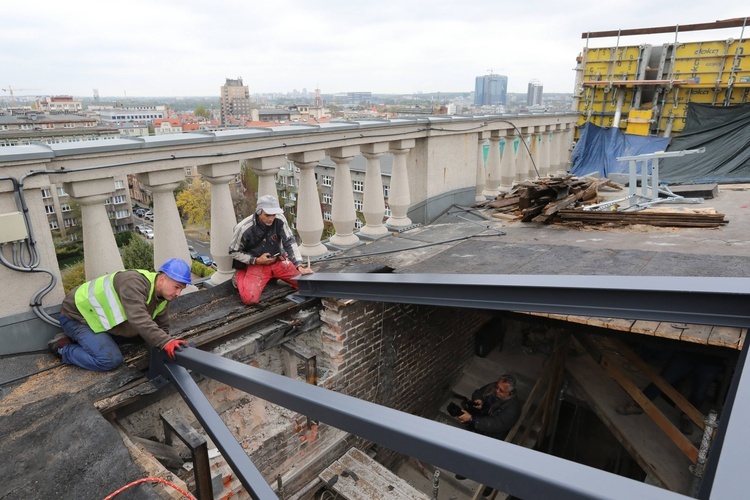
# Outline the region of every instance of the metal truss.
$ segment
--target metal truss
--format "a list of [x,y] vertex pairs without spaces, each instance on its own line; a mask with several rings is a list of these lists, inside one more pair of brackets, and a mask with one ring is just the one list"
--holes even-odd
[[[651,499],[686,498],[682,495],[549,455],[506,443],[275,374],[190,347],[177,353],[174,361],[165,360],[161,351],[152,351],[151,377],[165,377],[174,383],[252,497],[264,500],[277,497],[190,376],[190,370],[332,426],[522,498],[609,498],[614,499],[647,498]],[[298,279],[301,296],[328,297],[499,310],[530,311],[702,323],[731,326],[749,326],[750,278],[678,278],[542,276],[314,274]],[[750,446],[750,435],[744,431],[750,415],[750,377],[743,377],[748,345],[744,345],[699,492],[698,498],[743,498],[745,491],[745,452]]]

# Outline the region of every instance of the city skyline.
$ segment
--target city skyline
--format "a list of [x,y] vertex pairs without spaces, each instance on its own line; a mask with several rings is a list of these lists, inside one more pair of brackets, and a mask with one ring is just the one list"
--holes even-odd
[[[279,93],[320,88],[324,94],[365,91],[381,94],[401,94],[472,91],[476,77],[492,73],[508,77],[508,93],[525,93],[529,80],[542,80],[545,93],[573,93],[575,60],[585,45],[581,32],[702,23],[748,15],[745,5],[737,1],[726,2],[706,15],[705,4],[691,0],[681,3],[679,8],[636,0],[615,16],[603,15],[602,2],[583,1],[573,9],[556,1],[536,0],[499,9],[494,1],[476,0],[461,5],[441,0],[352,4],[337,0],[314,4],[290,0],[261,5],[229,0],[217,2],[208,10],[204,2],[165,0],[128,2],[102,17],[101,4],[88,0],[74,0],[64,3],[42,0],[28,7],[18,3],[5,4],[0,22],[0,40],[5,48],[0,55],[2,97],[9,97],[9,86],[18,95],[59,95],[92,96],[95,88],[101,96],[216,96],[227,78],[242,77],[251,94]],[[679,41],[739,39],[741,28],[681,33]],[[619,46],[674,42],[674,33],[644,37],[621,37]],[[589,46],[610,47],[618,44],[616,38],[591,39]]]

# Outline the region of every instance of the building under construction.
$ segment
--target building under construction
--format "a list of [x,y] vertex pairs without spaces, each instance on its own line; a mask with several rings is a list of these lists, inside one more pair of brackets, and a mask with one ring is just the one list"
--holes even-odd
[[[580,113],[579,126],[588,121],[602,127],[617,127],[630,134],[670,136],[679,134],[686,125],[688,104],[695,103],[726,107],[747,103],[750,90],[750,41],[746,38],[747,18],[702,24],[582,33],[587,45],[579,56],[576,70],[575,107]],[[733,36],[725,39],[682,43],[678,38],[686,32],[723,29],[734,29]],[[675,41],[658,45],[645,44],[631,45],[627,43],[628,37],[636,35],[654,35],[673,32]],[[589,47],[602,37],[618,37],[615,47]]]

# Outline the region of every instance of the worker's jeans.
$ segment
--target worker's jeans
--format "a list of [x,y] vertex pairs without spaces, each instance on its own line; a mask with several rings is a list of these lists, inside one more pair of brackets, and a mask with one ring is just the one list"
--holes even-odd
[[262,292],[270,279],[277,278],[282,280],[288,283],[296,289],[298,289],[298,284],[294,278],[300,274],[293,262],[287,259],[279,260],[270,265],[248,265],[246,269],[241,269],[236,272],[236,281],[242,302],[249,305],[258,303]]
[[95,371],[111,371],[123,363],[123,358],[119,348],[112,335],[105,332],[96,333],[87,325],[66,317],[60,313],[60,323],[64,333],[74,342],[61,349],[63,362],[76,365],[85,369]]

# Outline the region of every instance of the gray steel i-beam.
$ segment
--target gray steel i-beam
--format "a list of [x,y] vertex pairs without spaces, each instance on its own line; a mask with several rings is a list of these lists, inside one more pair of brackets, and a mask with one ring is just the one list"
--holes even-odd
[[463,475],[482,483],[523,498],[590,499],[599,498],[622,499],[640,498],[661,499],[688,498],[676,493],[582,465],[375,404],[253,367],[193,348],[186,348],[176,354],[176,360],[164,366],[193,410],[227,458],[233,458],[230,464],[247,488],[269,487],[254,468],[238,455],[244,452],[236,442],[225,452],[229,438],[224,434],[229,432],[187,373],[188,369],[286,408],[372,441],[396,451]]
[[750,278],[666,277],[551,275],[511,275],[318,273],[300,277],[297,281],[300,295],[308,297],[354,299],[383,302],[512,311],[549,313],[647,320],[670,321],[721,326],[747,327],[750,323],[750,309],[747,305],[750,292]]
[[[203,426],[243,485],[252,498],[258,500],[273,500],[278,499],[276,495],[252,462],[246,452],[231,433],[185,368],[174,363],[162,363],[161,365],[165,371],[164,375],[169,377],[174,383],[181,395]],[[152,348],[151,357],[157,357],[163,361],[161,352]],[[198,351],[194,348],[187,348],[191,351]],[[224,359],[216,355],[210,355],[216,358]]]

